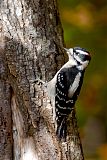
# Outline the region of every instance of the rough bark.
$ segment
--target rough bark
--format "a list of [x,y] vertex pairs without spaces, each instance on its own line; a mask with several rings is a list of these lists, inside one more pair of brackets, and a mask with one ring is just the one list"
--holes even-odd
[[62,66],[65,61],[63,46],[64,45],[63,38],[63,34],[58,11],[57,4],[55,0],[2,0],[0,3],[1,7],[1,11],[0,15],[1,19],[0,34],[1,38],[0,39],[0,87],[1,92],[0,95],[0,116],[1,120],[0,125],[0,142],[1,140],[0,149],[0,160],[12,160],[10,159],[19,160],[26,160],[30,159],[35,160],[43,160],[47,159],[52,160],[83,160],[83,155],[75,115],[75,111],[73,111],[69,118],[68,123],[68,131],[67,142],[65,143],[58,140],[55,134],[54,124],[52,116],[52,107],[45,88],[38,79],[40,79],[46,82],[52,79],[58,69]]

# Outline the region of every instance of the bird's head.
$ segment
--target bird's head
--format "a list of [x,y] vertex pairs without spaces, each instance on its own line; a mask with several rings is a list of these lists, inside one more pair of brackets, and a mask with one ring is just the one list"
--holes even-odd
[[69,61],[71,59],[72,60],[73,58],[78,65],[79,66],[83,68],[84,70],[86,68],[89,63],[91,59],[90,53],[83,48],[77,47],[73,47],[75,48],[65,49],[67,52],[69,57]]

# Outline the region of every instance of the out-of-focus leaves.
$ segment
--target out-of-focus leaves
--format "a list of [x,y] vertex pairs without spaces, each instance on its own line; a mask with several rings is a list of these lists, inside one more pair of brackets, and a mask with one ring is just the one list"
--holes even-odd
[[80,103],[80,101],[76,103],[76,111],[77,115],[80,115],[77,117],[78,121],[78,125],[81,127],[83,127],[86,122],[88,115],[88,111],[86,114],[85,109],[82,105],[82,103]]
[[103,10],[100,10],[96,16],[97,18],[96,17],[97,21],[97,25],[98,23],[100,27],[102,25],[106,26],[107,24],[107,6],[105,6],[101,9]]
[[99,96],[99,91],[102,90],[104,83],[104,77],[100,75],[97,73],[96,75],[96,73],[90,77],[92,78],[87,82],[85,82],[85,85],[83,89],[83,93],[81,98],[82,98],[85,108],[87,108],[89,112],[89,109],[93,109],[94,112],[99,113],[97,112],[101,111],[101,107],[102,107],[100,103],[100,99],[101,100]]
[[107,144],[104,144],[100,146],[98,150],[98,154],[100,155],[100,160],[107,160]]
[[93,21],[94,17],[92,15],[91,11],[91,7],[87,6],[80,5],[78,6],[74,9],[73,10],[69,8],[70,9],[65,8],[67,9],[62,10],[62,17],[64,20],[66,22],[70,24],[81,28],[81,29],[88,30],[89,30],[94,27],[94,19]]

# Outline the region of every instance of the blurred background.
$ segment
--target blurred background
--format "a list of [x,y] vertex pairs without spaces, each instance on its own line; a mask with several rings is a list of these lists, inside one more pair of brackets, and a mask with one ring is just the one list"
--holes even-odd
[[107,0],[70,0],[64,1],[66,0],[59,0],[60,15],[64,32],[64,37],[67,49],[75,46],[79,46],[87,49],[92,55],[92,59],[86,71],[84,82],[78,101],[76,104],[78,123],[80,134],[82,140],[83,148],[85,156],[85,160],[107,160],[107,100],[106,102],[107,94]]

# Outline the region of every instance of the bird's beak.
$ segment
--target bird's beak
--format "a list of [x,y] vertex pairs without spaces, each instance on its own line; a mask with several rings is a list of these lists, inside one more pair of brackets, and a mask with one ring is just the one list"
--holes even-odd
[[66,52],[68,55],[68,57],[70,53],[69,50],[70,49],[64,48]]
[[64,48],[67,53],[69,57],[73,56],[73,48],[68,49]]
[[64,48],[67,53],[68,51],[68,49],[66,48]]

